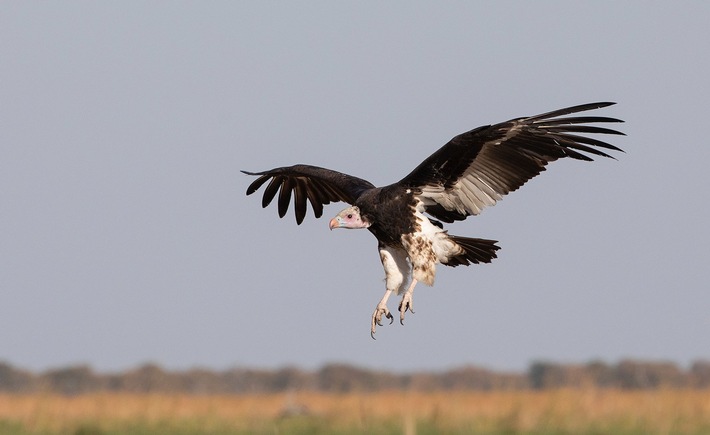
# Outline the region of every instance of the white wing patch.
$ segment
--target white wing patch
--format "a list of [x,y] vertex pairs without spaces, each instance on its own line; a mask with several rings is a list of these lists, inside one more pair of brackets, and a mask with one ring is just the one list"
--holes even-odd
[[422,196],[427,198],[449,210],[454,210],[462,214],[478,215],[486,207],[494,206],[502,197],[493,186],[498,185],[492,177],[486,177],[484,173],[474,173],[473,167],[467,170],[463,175],[448,191],[442,185],[432,186],[425,186],[422,190]]

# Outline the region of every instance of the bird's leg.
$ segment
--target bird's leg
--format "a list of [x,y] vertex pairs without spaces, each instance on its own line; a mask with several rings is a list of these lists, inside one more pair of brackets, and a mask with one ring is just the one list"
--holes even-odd
[[410,271],[407,254],[403,249],[390,247],[383,245],[379,245],[380,258],[385,272],[386,290],[385,294],[378,304],[372,316],[371,329],[371,335],[373,340],[377,325],[382,326],[381,320],[383,315],[390,320],[390,325],[393,321],[393,317],[387,307],[387,302],[393,291],[399,293]]
[[412,281],[408,288],[404,293],[401,301],[399,305],[400,317],[400,322],[403,326],[403,323],[406,311],[409,310],[414,315],[413,304],[413,291],[418,281],[416,279],[412,279]]
[[371,331],[371,337],[375,340],[376,325],[382,326],[381,320],[383,315],[390,320],[390,325],[393,321],[393,317],[387,307],[387,302],[389,298],[393,291],[388,289],[385,293],[383,297],[378,304],[372,316]]

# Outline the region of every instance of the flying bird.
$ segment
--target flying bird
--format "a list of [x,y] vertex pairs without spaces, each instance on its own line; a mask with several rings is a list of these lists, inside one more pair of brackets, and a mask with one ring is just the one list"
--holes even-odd
[[250,196],[267,183],[261,205],[266,208],[278,194],[278,213],[282,218],[286,215],[292,196],[296,221],[300,225],[305,218],[309,202],[317,219],[323,215],[323,206],[333,202],[343,202],[351,204],[329,221],[329,228],[367,229],[377,238],[379,254],[385,273],[386,290],[371,317],[371,337],[375,338],[376,326],[382,326],[382,316],[393,322],[393,316],[386,305],[391,294],[403,295],[398,308],[402,325],[407,311],[413,312],[413,290],[418,282],[433,286],[437,263],[454,266],[492,262],[500,248],[495,240],[450,235],[443,225],[476,215],[545,170],[547,163],[566,157],[586,161],[594,160],[588,155],[614,158],[602,150],[624,151],[615,146],[584,134],[602,134],[623,135],[620,131],[589,124],[624,122],[610,117],[569,115],[609,106],[616,103],[600,102],[569,107],[534,116],[517,118],[501,123],[479,127],[454,137],[398,182],[379,188],[364,179],[320,167],[300,164],[261,172],[241,171],[257,177],[245,192]]

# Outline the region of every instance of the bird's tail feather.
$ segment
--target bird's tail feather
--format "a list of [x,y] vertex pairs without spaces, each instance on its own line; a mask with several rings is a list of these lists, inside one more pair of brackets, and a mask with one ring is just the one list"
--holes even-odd
[[476,264],[481,263],[489,263],[495,258],[497,258],[496,251],[501,248],[496,245],[497,241],[477,238],[469,238],[449,235],[449,238],[461,247],[465,251],[458,255],[449,258],[448,262],[442,264],[449,266],[468,265],[472,263]]

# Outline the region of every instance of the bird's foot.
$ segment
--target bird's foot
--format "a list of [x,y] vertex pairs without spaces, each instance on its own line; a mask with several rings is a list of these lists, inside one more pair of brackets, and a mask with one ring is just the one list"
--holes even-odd
[[409,310],[413,314],[415,313],[413,309],[413,298],[411,292],[405,292],[399,305],[400,318],[400,322],[403,326],[403,323],[406,311]]
[[371,338],[375,339],[374,333],[375,335],[377,325],[382,326],[382,318],[383,314],[389,320],[391,325],[393,321],[393,316],[390,312],[385,304],[380,303],[376,308],[372,316],[371,331]]

